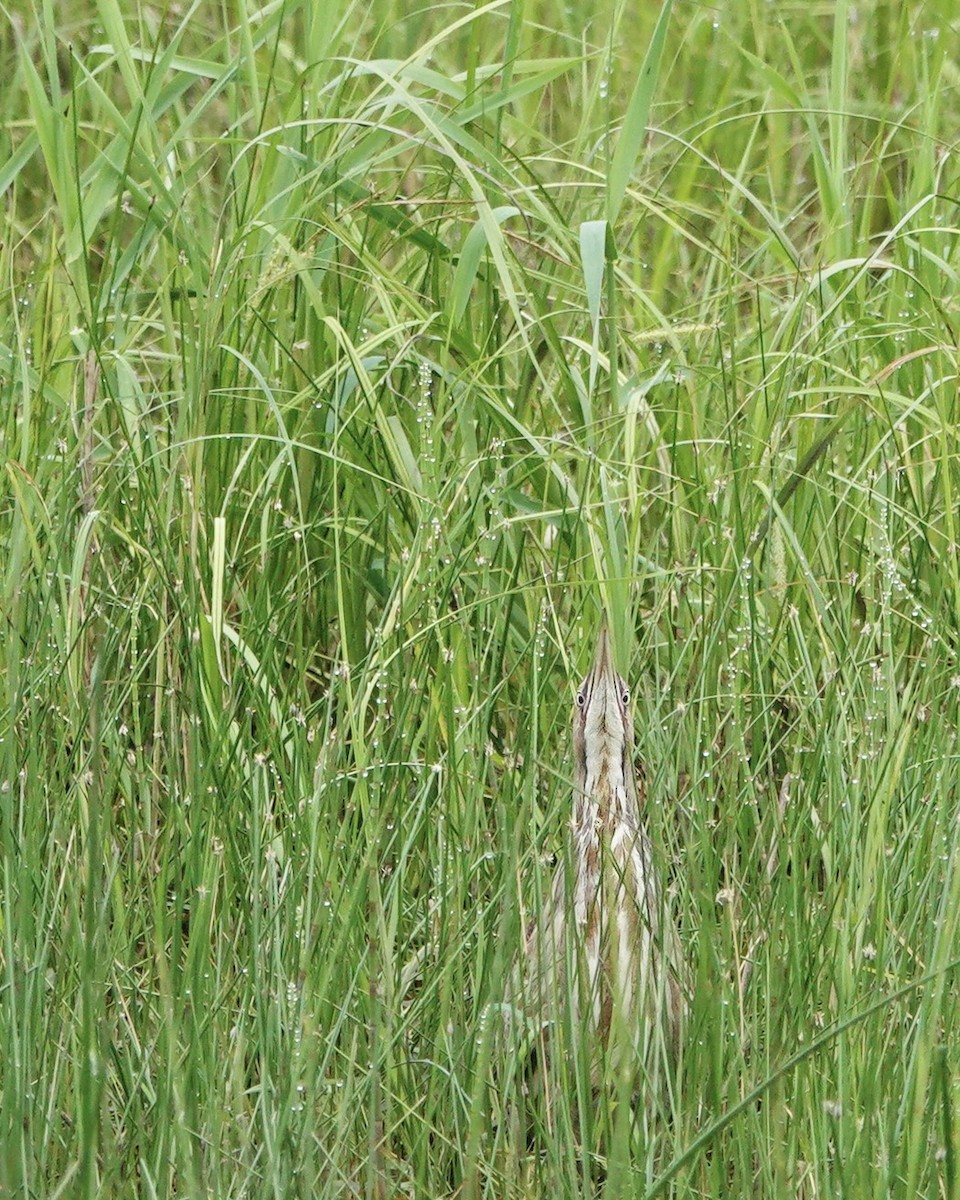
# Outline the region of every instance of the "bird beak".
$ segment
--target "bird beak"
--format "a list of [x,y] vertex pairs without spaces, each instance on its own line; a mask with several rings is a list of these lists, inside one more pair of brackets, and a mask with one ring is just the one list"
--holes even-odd
[[611,650],[608,631],[605,625],[601,629],[598,640],[593,670],[595,678],[612,675],[614,671],[611,654]]

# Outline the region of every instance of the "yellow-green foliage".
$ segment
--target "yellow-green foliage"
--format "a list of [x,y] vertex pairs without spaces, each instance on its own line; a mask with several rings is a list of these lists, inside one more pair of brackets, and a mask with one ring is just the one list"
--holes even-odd
[[[960,558],[958,554],[958,29],[952,2],[556,4],[502,0],[479,6],[327,3],[135,4],[131,0],[19,1],[0,16],[0,447],[2,451],[0,617],[0,1192],[8,1195],[306,1197],[956,1196]],[[491,1026],[527,912],[549,885],[569,821],[568,708],[605,612],[632,690],[650,823],[695,985],[682,1072],[658,1117],[574,1085],[532,1132],[504,1118],[513,1070]]]

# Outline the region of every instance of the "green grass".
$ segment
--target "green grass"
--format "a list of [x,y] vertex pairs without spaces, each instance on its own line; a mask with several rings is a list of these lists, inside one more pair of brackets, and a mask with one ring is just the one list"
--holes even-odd
[[[5,7],[0,100],[0,521],[4,542],[0,634],[6,698],[0,740],[0,1192],[33,1196],[960,1197],[957,961],[960,957],[960,622],[958,341],[960,61],[952,2],[676,5],[560,5],[502,0],[480,7],[288,3],[140,6],[123,0]],[[694,980],[691,1025],[667,1117],[629,1121],[611,1099],[585,1114],[573,1083],[532,1150],[505,1112],[511,1064],[492,1025],[526,914],[562,859],[570,798],[569,705],[604,613],[632,686],[649,817]]]

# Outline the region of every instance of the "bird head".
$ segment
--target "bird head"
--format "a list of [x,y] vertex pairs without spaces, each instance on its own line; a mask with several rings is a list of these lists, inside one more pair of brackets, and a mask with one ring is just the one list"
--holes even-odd
[[621,784],[627,769],[627,757],[632,756],[633,728],[629,705],[630,697],[626,682],[614,667],[608,630],[604,627],[600,632],[593,665],[576,694],[574,717],[574,743],[578,773],[582,773],[581,787],[605,779],[613,785]]

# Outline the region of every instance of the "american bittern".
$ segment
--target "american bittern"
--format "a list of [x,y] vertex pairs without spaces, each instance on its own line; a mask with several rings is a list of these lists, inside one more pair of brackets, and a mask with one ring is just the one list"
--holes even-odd
[[593,666],[577,693],[573,719],[575,768],[570,862],[559,864],[550,898],[527,932],[522,959],[515,966],[512,1001],[536,1029],[538,1065],[550,1059],[558,1022],[570,1029],[578,1040],[586,1037],[593,1083],[598,1083],[601,1063],[631,1070],[635,1077],[657,1075],[678,1044],[684,1004],[680,981],[684,973],[678,929],[668,916],[643,818],[633,757],[634,738],[628,687],[615,669],[606,629],[600,635]]

